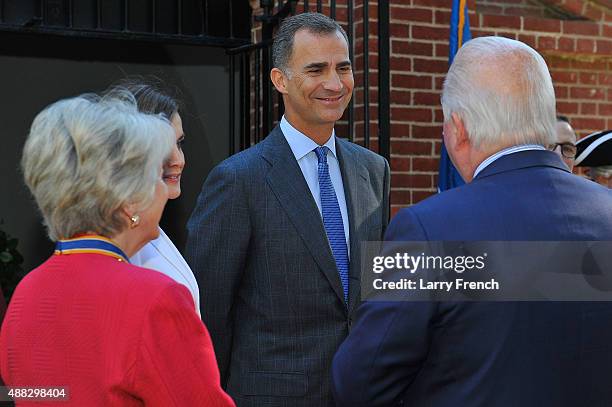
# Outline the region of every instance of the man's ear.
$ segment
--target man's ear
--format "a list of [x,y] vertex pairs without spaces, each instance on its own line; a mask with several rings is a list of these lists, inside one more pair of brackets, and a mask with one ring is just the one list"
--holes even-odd
[[273,84],[279,93],[283,94],[287,94],[286,83],[286,78],[284,74],[281,70],[277,68],[273,68],[270,73],[270,78]]
[[453,125],[455,129],[455,142],[458,148],[465,147],[469,145],[470,141],[468,133],[464,123],[460,116],[457,113],[453,112],[451,116],[451,120]]

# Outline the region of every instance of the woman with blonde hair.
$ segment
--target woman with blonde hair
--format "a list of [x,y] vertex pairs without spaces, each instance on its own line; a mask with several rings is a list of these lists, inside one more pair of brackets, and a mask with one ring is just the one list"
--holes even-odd
[[[7,386],[42,388],[63,387],[67,406],[233,406],[231,399],[222,391],[213,350],[208,332],[195,312],[192,296],[184,286],[162,274],[130,264],[129,258],[159,234],[158,223],[168,196],[168,189],[162,178],[162,166],[175,144],[174,132],[168,120],[138,112],[134,98],[127,94],[120,98],[82,96],[59,101],[44,109],[34,120],[24,148],[22,166],[26,182],[42,214],[50,238],[57,243],[55,253],[20,282],[9,305],[0,335],[0,373]],[[28,405],[28,399],[17,399],[17,405]]]

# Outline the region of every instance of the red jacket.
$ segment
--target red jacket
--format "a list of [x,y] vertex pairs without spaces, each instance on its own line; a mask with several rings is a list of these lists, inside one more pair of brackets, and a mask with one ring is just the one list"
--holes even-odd
[[192,298],[186,288],[158,272],[134,266],[100,254],[54,255],[26,276],[15,291],[0,332],[0,372],[7,386],[47,387],[66,386],[70,396],[67,406],[235,406],[229,396],[223,392],[212,344],[207,330],[195,312]]

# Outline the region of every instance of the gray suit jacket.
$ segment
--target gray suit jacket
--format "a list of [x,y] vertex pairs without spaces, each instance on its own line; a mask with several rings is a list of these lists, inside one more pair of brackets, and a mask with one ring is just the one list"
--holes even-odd
[[199,282],[202,316],[211,334],[222,377],[222,384],[239,406],[333,406],[330,385],[330,372],[332,357],[350,329],[353,314],[360,301],[360,241],[382,240],[388,222],[389,166],[384,158],[347,140],[337,139],[336,144],[346,197],[350,228],[350,261],[349,304],[344,301],[340,279],[317,206],[282,131],[277,127],[262,142],[227,159],[212,170],[204,184],[195,209],[188,223],[187,258]]

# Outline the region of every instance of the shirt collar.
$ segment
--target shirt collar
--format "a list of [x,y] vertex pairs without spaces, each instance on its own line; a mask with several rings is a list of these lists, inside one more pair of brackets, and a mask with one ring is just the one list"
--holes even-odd
[[492,155],[483,161],[476,169],[472,178],[475,179],[480,172],[495,161],[500,158],[507,155],[522,151],[533,150],[546,150],[543,146],[535,144],[528,144],[524,145],[513,146],[503,149]]
[[[296,129],[286,120],[285,116],[283,116],[280,123],[280,127],[295,157],[298,161],[319,146],[313,140]],[[331,136],[324,145],[329,148],[334,157],[336,157],[335,138],[335,130],[332,130]]]

